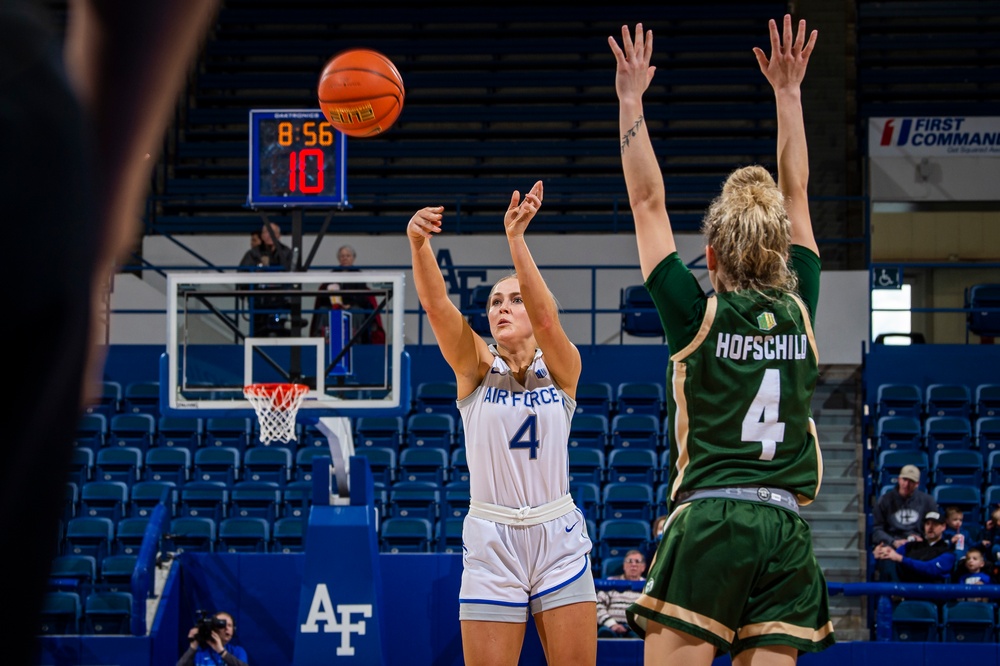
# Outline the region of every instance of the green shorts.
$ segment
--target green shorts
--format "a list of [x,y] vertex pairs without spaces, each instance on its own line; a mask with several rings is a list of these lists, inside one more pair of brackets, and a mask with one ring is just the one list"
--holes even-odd
[[797,513],[770,504],[730,499],[701,499],[679,506],[669,517],[664,535],[652,562],[643,595],[627,609],[629,624],[643,638],[649,620],[683,631],[713,644],[719,652],[734,655],[746,649],[771,645],[791,646],[802,652],[819,652],[835,642],[828,606],[826,581],[814,555],[809,526]]

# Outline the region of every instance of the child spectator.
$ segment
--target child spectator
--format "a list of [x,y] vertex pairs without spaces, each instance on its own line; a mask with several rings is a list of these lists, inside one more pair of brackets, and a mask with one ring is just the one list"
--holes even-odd
[[956,506],[950,506],[946,508],[945,521],[946,519],[946,527],[943,538],[950,543],[955,554],[956,560],[961,560],[965,555],[969,546],[973,545],[974,541],[967,529],[963,529],[964,511],[960,508]]
[[1000,506],[993,506],[991,509],[990,518],[979,535],[977,542],[982,546],[987,557],[992,563],[996,563],[998,554],[1000,551]]
[[[985,556],[982,546],[972,545],[967,548],[966,555],[957,563],[956,583],[970,585],[988,585],[992,583],[991,577],[984,569],[986,563]],[[972,598],[965,601],[976,601],[989,602],[989,598]]]

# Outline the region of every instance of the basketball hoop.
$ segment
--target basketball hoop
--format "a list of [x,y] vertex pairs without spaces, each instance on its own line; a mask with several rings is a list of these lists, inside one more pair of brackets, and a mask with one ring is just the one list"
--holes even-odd
[[266,445],[276,441],[288,442],[296,439],[295,430],[296,414],[309,387],[303,384],[281,383],[263,383],[244,386],[244,395],[254,408],[258,418],[260,427],[259,440]]

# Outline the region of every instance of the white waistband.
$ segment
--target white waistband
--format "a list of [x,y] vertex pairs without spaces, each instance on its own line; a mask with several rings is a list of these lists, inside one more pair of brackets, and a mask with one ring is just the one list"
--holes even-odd
[[510,525],[530,526],[540,524],[560,517],[576,509],[572,495],[568,494],[556,500],[536,507],[523,507],[517,509],[474,500],[470,501],[469,515],[499,523]]

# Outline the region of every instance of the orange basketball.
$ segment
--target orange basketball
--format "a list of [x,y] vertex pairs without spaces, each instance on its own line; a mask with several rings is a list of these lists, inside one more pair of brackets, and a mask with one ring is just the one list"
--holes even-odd
[[323,70],[318,84],[318,98],[321,110],[333,127],[346,135],[354,137],[367,137],[383,133],[393,125],[402,111],[405,93],[401,75],[391,60],[377,51],[359,48],[343,51],[328,61]]

